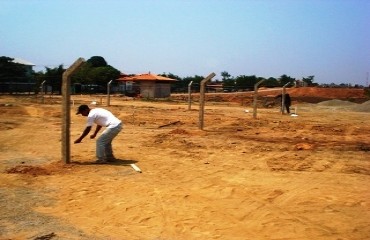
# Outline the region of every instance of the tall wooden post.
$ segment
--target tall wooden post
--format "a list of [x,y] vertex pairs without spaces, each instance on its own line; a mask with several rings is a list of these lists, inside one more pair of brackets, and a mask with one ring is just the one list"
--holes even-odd
[[107,84],[107,106],[110,106],[110,86],[113,80],[110,80]]
[[188,110],[191,110],[191,101],[192,103],[191,94],[191,88],[193,81],[191,81],[188,85]]
[[209,74],[206,78],[201,81],[200,92],[200,100],[199,105],[200,103],[199,110],[199,129],[203,130],[204,122],[204,113],[205,91],[205,87],[206,83],[210,81],[216,74],[214,73]]
[[79,58],[74,62],[72,66],[71,66],[63,73],[62,80],[62,158],[63,162],[67,164],[70,163],[70,76],[86,61],[82,58]]
[[41,90],[42,100],[43,105],[45,102],[44,97],[45,99],[44,85],[46,81],[45,79],[41,84],[40,90],[41,88],[40,92]]
[[256,119],[257,117],[257,103],[258,91],[258,87],[261,83],[265,81],[266,80],[262,80],[260,81],[254,85],[254,94],[253,109],[253,118]]

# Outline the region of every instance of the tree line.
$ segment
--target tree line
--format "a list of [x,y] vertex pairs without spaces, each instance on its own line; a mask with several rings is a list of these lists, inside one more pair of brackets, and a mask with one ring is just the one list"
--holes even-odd
[[[54,68],[45,67],[45,71],[27,73],[23,65],[13,62],[13,58],[2,56],[0,59],[0,87],[7,83],[21,83],[28,82],[33,84],[34,92],[39,92],[41,83],[49,87],[52,93],[61,93],[62,77],[64,71],[66,70],[62,64]],[[120,75],[120,71],[108,64],[104,58],[100,56],[93,56],[86,61],[71,78],[71,82],[73,86],[86,87],[90,89],[94,87],[95,92],[106,92],[107,82],[118,79]],[[211,84],[222,85],[223,91],[239,91],[252,90],[254,85],[259,81],[264,80],[261,86],[268,87],[280,87],[288,83],[292,86],[298,80],[285,74],[277,78],[272,77],[266,78],[253,75],[241,75],[234,77],[226,71],[220,73],[221,79],[214,80]],[[197,75],[184,77],[182,78],[172,73],[162,73],[161,76],[167,77],[178,80],[171,87],[173,92],[186,92],[188,88],[189,83],[192,82],[192,89],[199,90],[200,82],[206,77]],[[314,75],[305,77],[299,80],[304,86],[321,86],[314,82]],[[119,82],[113,81],[113,85]],[[343,88],[343,85],[338,86]]]
[[[292,83],[289,87],[293,86],[297,79],[291,77],[284,74],[278,78],[271,77],[267,78],[262,77],[258,77],[254,75],[241,75],[234,77],[230,75],[226,70],[221,73],[221,79],[217,79],[211,83],[216,84],[222,84],[224,91],[238,91],[253,90],[255,84],[262,80],[265,80],[261,86],[268,87],[279,87],[283,86],[288,83]],[[193,77],[189,77],[181,78],[171,73],[164,73],[160,76],[162,76],[171,78],[179,80],[173,84],[173,91],[186,90],[190,82],[193,81],[192,86],[199,86],[204,77],[196,75]],[[309,76],[301,79],[302,83],[306,86],[318,86],[318,84],[314,82],[314,76]]]
[[[44,83],[44,85],[49,87],[52,93],[61,93],[62,77],[65,70],[66,70],[62,64],[54,68],[45,67],[45,72],[41,71],[37,72],[33,71],[30,73],[27,72],[25,67],[21,64],[13,62],[13,58],[2,56],[0,59],[0,87],[6,84],[10,84],[15,85],[23,83],[29,83],[29,85],[33,86],[33,91],[37,93],[41,84]],[[102,56],[93,56],[85,62],[71,78],[72,85],[78,84],[84,86],[98,86],[96,87],[106,86],[109,81],[117,79],[120,75],[120,71],[109,65]]]

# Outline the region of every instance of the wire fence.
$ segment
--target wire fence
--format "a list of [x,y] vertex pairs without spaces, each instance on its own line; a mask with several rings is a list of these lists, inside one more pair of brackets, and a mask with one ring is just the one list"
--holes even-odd
[[[140,85],[139,84],[129,87],[124,84],[111,84],[109,93],[114,94],[122,94],[131,97],[141,96],[162,95],[166,96],[171,93],[188,93],[189,89],[188,87],[168,85],[164,84]],[[44,84],[40,84],[33,82],[0,82],[0,94],[26,94],[33,95],[42,94],[61,95],[61,86],[49,80]],[[71,84],[71,94],[106,94],[108,89],[107,85],[87,84]],[[213,92],[234,92],[249,91],[253,88],[241,88],[222,86],[206,86],[206,92],[212,93]],[[191,92],[196,93],[200,91],[200,84],[193,84],[190,89]]]
[[0,83],[0,94],[34,94],[37,87],[35,83]]

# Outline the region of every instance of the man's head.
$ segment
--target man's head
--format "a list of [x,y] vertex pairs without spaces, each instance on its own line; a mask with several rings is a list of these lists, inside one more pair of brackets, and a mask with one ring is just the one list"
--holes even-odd
[[78,108],[76,115],[80,114],[84,116],[88,116],[90,109],[87,105],[80,105]]

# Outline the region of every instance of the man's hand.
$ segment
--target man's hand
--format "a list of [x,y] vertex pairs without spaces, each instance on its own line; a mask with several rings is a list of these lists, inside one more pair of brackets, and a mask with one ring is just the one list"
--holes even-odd
[[91,129],[91,127],[89,126],[87,127],[86,127],[82,134],[78,139],[74,141],[75,145],[77,143],[80,143],[82,140],[83,139],[88,135]]

